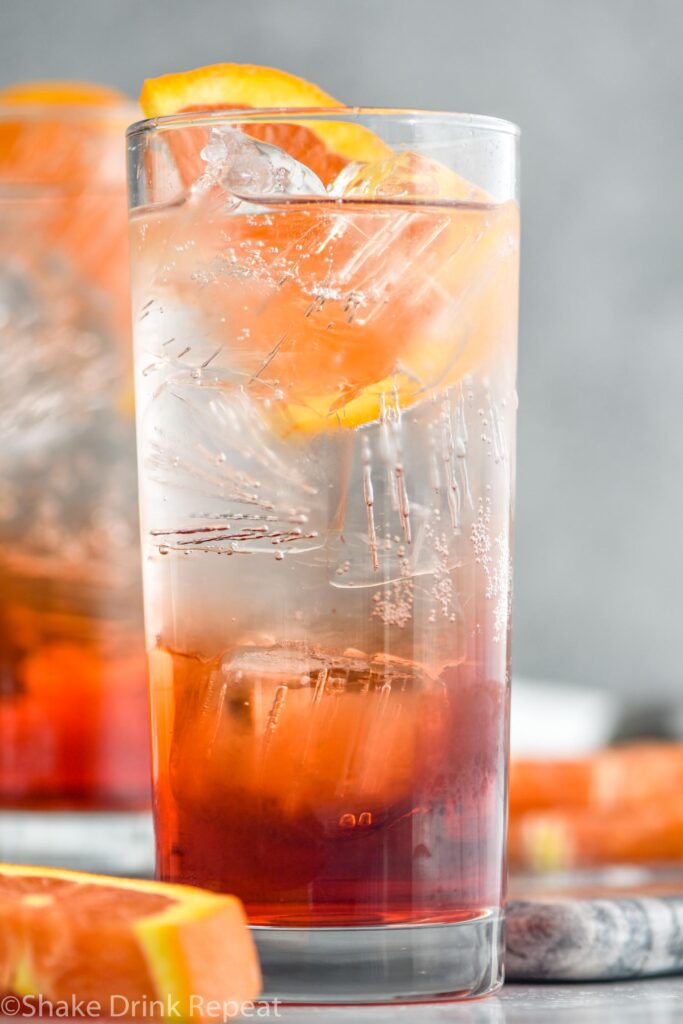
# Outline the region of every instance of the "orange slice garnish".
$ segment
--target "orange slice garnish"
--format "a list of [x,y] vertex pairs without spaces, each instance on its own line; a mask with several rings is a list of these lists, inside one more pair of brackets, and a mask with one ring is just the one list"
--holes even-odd
[[[215,205],[193,217],[190,209],[174,223],[152,220],[133,227],[133,246],[142,261],[159,268],[172,235],[173,257],[164,279],[180,298],[203,312],[208,334],[221,341],[230,324],[229,356],[233,381],[246,382],[251,394],[263,400],[269,420],[282,435],[361,426],[380,418],[387,407],[397,411],[444,388],[493,357],[498,348],[514,350],[518,217],[515,203],[495,204],[485,192],[441,163],[415,152],[394,153],[383,141],[351,118],[347,121],[278,122],[245,126],[245,130],[277,145],[316,172],[327,187],[336,178],[334,197],[278,211],[276,198],[268,212],[235,217]],[[337,101],[314,85],[275,69],[227,64],[145,82],[140,102],[147,115],[237,107],[338,106]],[[204,171],[199,138],[184,133],[209,130],[190,126],[166,134],[186,186]],[[198,258],[213,253],[213,266],[197,286]],[[343,206],[338,203],[337,186],[344,181]]]
[[[140,97],[140,105],[148,118],[184,112],[247,109],[344,107],[338,101],[317,86],[289,73],[268,67],[226,63],[204,67],[188,72],[165,75],[145,81]],[[322,121],[305,123],[293,121],[245,125],[244,130],[250,135],[283,149],[313,170],[325,185],[329,184],[349,161],[376,161],[387,157],[392,152],[379,137],[360,124],[349,121]],[[192,168],[186,167],[185,181],[192,181]]]
[[107,877],[42,867],[0,865],[0,990],[22,997],[41,995],[54,1004],[76,1000],[92,1001],[100,1007],[99,1016],[108,1019],[110,1010],[120,1012],[134,1000],[157,999],[181,1020],[211,1019],[208,1004],[215,999],[228,1013],[258,995],[261,982],[257,957],[240,901],[235,897],[211,893],[188,886]]

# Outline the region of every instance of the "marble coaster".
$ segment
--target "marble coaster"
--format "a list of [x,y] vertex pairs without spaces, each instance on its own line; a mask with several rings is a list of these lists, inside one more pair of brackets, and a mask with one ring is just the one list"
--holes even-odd
[[[542,887],[511,882],[512,897],[508,905],[506,923],[506,978],[510,980],[565,981],[585,981],[634,978],[683,972],[683,882],[679,867],[668,872],[632,872],[625,879],[625,868],[598,874],[564,876],[561,880],[546,879]],[[529,898],[519,898],[526,889]]]

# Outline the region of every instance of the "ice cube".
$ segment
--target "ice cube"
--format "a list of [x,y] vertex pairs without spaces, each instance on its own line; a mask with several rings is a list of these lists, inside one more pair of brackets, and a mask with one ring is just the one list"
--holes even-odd
[[385,688],[399,692],[432,690],[435,684],[423,667],[414,662],[383,654],[370,657],[359,651],[349,650],[342,652],[326,651],[316,645],[305,645],[294,643],[275,644],[267,647],[246,646],[237,649],[223,659],[221,671],[230,688],[258,688],[276,689],[283,685],[296,690],[310,688],[314,700],[331,693],[339,695],[371,692]]
[[343,814],[366,815],[378,822],[386,819],[389,807],[401,814],[409,797],[424,720],[440,721],[445,704],[442,684],[417,663],[383,654],[368,655],[354,649],[340,652],[312,645],[276,643],[269,646],[241,646],[226,654],[209,668],[197,662],[184,707],[177,706],[171,763],[172,784],[178,801],[185,806],[207,803],[212,809],[238,803],[251,811],[258,807],[291,818],[311,811],[322,825],[336,835]]
[[233,128],[222,127],[211,129],[208,143],[200,153],[206,164],[206,170],[194,187],[195,191],[203,192],[216,185],[228,192],[240,200],[249,201],[265,197],[296,195],[328,195],[318,176],[312,170],[278,147],[252,138],[243,132]]

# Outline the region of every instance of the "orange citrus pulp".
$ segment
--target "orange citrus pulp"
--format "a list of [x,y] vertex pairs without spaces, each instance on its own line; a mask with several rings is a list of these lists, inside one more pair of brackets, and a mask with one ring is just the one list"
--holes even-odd
[[41,867],[0,865],[0,991],[26,996],[41,996],[56,1003],[78,1000],[97,1002],[107,1017],[113,995],[119,998],[119,1013],[124,1001],[161,999],[166,1007],[178,1002],[176,1016],[183,1020],[210,1019],[200,1009],[211,1000],[236,1006],[257,997],[261,983],[257,957],[240,901],[235,897],[210,893],[193,887],[93,875]]

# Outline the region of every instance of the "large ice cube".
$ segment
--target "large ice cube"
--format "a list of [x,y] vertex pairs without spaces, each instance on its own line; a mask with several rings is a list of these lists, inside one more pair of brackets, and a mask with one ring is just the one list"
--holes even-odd
[[172,754],[172,781],[179,802],[194,804],[208,800],[220,807],[233,800],[253,809],[262,801],[289,817],[313,811],[326,830],[346,829],[351,821],[378,822],[409,799],[422,722],[441,720],[433,711],[445,701],[443,686],[416,663],[380,654],[371,657],[359,651],[331,652],[313,645],[283,644],[235,649],[208,668],[197,667],[193,686],[176,695],[176,723]]
[[194,192],[203,192],[216,185],[240,200],[251,201],[266,197],[297,195],[307,196],[326,195],[326,191],[321,181],[312,170],[284,151],[270,144],[252,138],[243,132],[229,127],[218,127],[211,130],[208,143],[201,151],[201,156],[206,164],[206,170],[193,187]]
[[245,686],[274,687],[285,685],[294,689],[313,689],[313,699],[319,700],[325,693],[343,694],[367,693],[384,687],[387,693],[434,689],[434,681],[422,667],[411,661],[379,653],[370,657],[360,651],[350,649],[340,653],[326,651],[316,645],[285,643],[266,647],[247,646],[239,648],[223,660],[221,670],[229,686],[240,688]]

